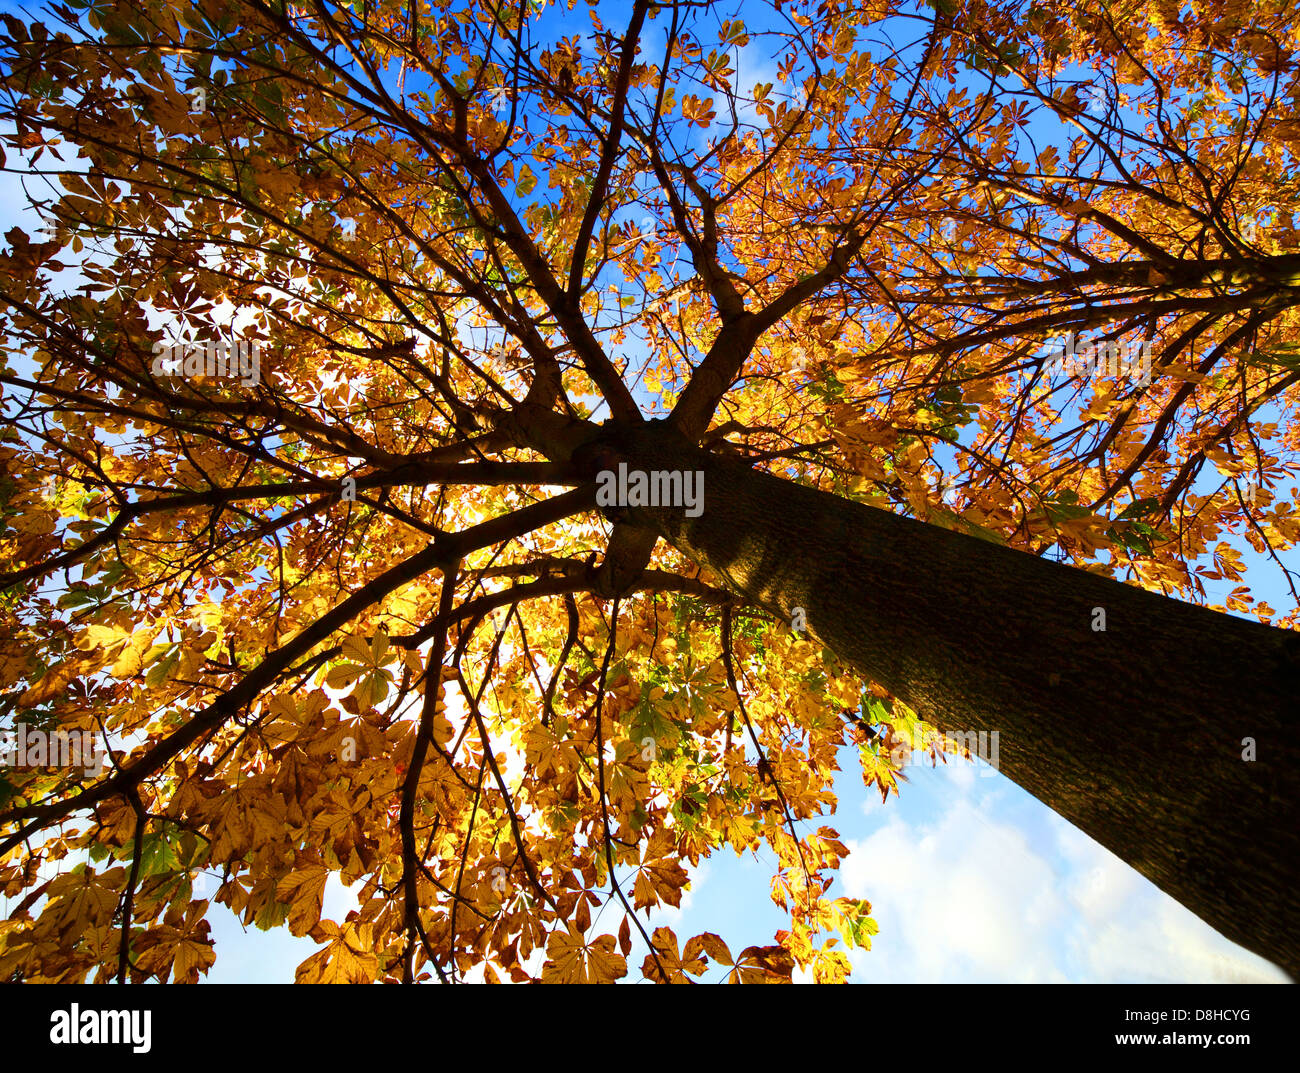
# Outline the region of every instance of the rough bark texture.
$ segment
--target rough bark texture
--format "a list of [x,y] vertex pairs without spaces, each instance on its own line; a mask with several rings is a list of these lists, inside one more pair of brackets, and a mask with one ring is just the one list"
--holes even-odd
[[[653,529],[744,595],[787,620],[801,606],[809,632],[859,672],[878,681],[943,731],[999,731],[1001,772],[1125,861],[1227,937],[1300,976],[1300,935],[1293,907],[1300,871],[1300,826],[1295,782],[1300,768],[1300,635],[1229,616],[793,484],[668,440],[661,428],[648,427],[622,440],[619,452],[641,468],[704,470],[704,513],[692,520],[680,510],[639,508],[621,513],[624,522]],[[1257,760],[1242,760],[1245,738],[1254,738]],[[1095,608],[1105,609],[1105,632],[1093,630]]]

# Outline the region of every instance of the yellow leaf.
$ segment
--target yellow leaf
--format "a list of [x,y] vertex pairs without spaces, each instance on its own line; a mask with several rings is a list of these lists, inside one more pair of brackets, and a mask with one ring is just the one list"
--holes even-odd
[[683,956],[685,961],[693,961],[701,951],[720,964],[728,966],[733,965],[733,959],[725,942],[715,933],[705,932],[693,937],[687,942]]
[[351,922],[341,928],[332,921],[322,921],[310,934],[319,941],[332,940],[325,948],[307,959],[298,968],[295,979],[297,983],[372,983],[379,975],[379,958],[370,950],[372,925],[357,925]]
[[790,984],[794,965],[793,956],[782,946],[754,947],[743,950],[728,978],[728,983]]
[[90,650],[96,647],[102,647],[110,652],[125,643],[130,636],[131,631],[114,626],[92,624],[74,642],[79,649]]
[[608,934],[599,936],[589,944],[585,942],[582,933],[570,924],[568,932],[551,932],[547,945],[548,960],[543,967],[542,983],[611,983],[627,974],[627,960],[616,951],[616,939]]
[[320,921],[325,885],[330,873],[322,864],[310,864],[303,868],[292,872],[277,884],[276,895],[278,900],[289,904],[288,924],[291,934],[299,936],[308,934]]

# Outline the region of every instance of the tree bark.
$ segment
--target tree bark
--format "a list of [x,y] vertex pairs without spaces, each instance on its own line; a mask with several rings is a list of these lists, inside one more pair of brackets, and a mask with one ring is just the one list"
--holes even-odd
[[[625,523],[650,528],[751,600],[788,621],[802,607],[808,632],[858,672],[879,682],[942,731],[999,731],[1001,772],[1125,861],[1228,938],[1300,975],[1300,933],[1292,907],[1300,881],[1300,824],[1295,788],[1300,762],[1300,634],[1229,616],[795,484],[690,447],[649,426],[624,435],[622,449],[630,464],[647,469],[701,470],[704,474],[703,514],[689,519],[680,508],[633,508],[618,513]],[[1257,759],[1242,759],[1251,738]],[[1105,610],[1105,630],[1099,630],[1096,608]]]

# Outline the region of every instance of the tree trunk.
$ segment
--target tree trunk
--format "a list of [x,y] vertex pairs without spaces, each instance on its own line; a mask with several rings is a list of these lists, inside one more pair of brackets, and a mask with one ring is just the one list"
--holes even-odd
[[[654,529],[677,548],[726,579],[728,586],[788,621],[802,607],[808,632],[861,674],[876,680],[942,731],[998,731],[1001,772],[1136,869],[1222,934],[1297,975],[1300,971],[1300,931],[1292,908],[1300,885],[1300,818],[1297,801],[1300,635],[1229,616],[778,479],[647,431],[622,442],[630,466],[704,471],[703,514],[689,519],[682,510],[635,508],[619,515],[628,523]],[[1256,760],[1242,759],[1253,739]]]

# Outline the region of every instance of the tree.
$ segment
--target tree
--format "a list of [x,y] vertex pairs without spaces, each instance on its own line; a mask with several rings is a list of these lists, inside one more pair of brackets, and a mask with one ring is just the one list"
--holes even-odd
[[[1297,622],[1236,587],[1216,611],[1203,579],[1243,581],[1240,539],[1277,564],[1296,540],[1296,341],[1296,16],[1281,3],[1182,10],[1166,0],[834,5],[779,4],[740,23],[709,4],[633,2],[609,30],[598,12],[535,3],[81,2],[6,23],[0,45],[9,149],[45,231],[10,230],[4,264],[4,715],[44,750],[59,740],[108,751],[101,771],[40,756],[0,780],[0,884],[19,904],[0,932],[0,976],[24,980],[196,979],[215,958],[195,874],[220,874],[218,900],[253,922],[318,940],[299,980],[529,979],[616,980],[640,931],[647,979],[682,982],[717,961],[738,982],[847,976],[846,946],[870,946],[870,904],[826,895],[845,848],[825,818],[843,745],[857,745],[866,781],[887,797],[910,750],[951,751],[943,730],[1000,732],[1001,770],[1234,940],[1296,972],[1300,951],[1288,899],[1297,877]],[[720,936],[647,932],[638,911],[679,903],[692,864],[725,844],[740,852],[766,841],[778,856],[772,891],[791,927],[735,955]],[[362,883],[358,909],[341,922],[320,919],[328,879]]]

